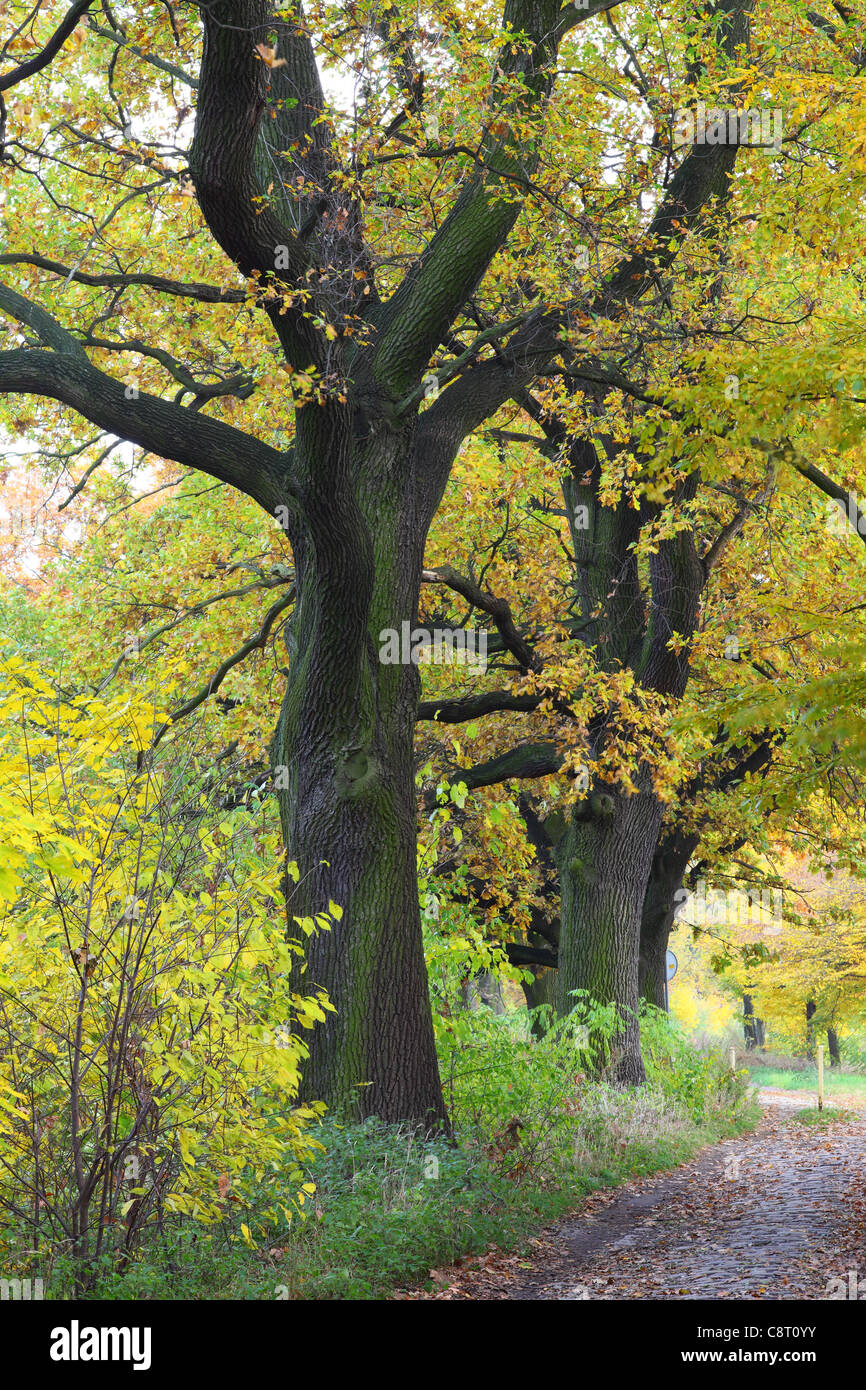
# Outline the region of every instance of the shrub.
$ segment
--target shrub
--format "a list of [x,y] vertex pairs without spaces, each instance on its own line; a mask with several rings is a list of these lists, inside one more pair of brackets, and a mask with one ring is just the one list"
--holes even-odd
[[641,1042],[648,1082],[659,1089],[665,1096],[682,1104],[696,1123],[701,1124],[719,1115],[734,1115],[742,1110],[748,1098],[748,1073],[742,1070],[733,1072],[722,1055],[715,1052],[703,1053],[691,1043],[678,1024],[663,1011],[643,1002],[641,1009]]
[[649,1007],[642,1011],[641,1024],[648,1085],[628,1091],[591,1077],[598,1060],[595,1047],[604,1051],[618,1026],[615,1009],[596,1005],[583,994],[567,1019],[545,1019],[521,1009],[499,1017],[484,1009],[455,1011],[436,1021],[443,1085],[459,1137],[481,1146],[500,1168],[514,1176],[529,1175],[542,1182],[560,1182],[576,1161],[601,1172],[629,1155],[641,1171],[653,1146],[681,1144],[701,1126],[725,1127],[745,1117],[750,1097],[746,1075],[732,1074],[722,1059],[700,1053],[665,1013]]
[[[310,1126],[323,1107],[294,1105],[306,1050],[297,1027],[311,1028],[330,1006],[324,996],[302,997],[291,986],[294,957],[302,948],[286,941],[279,873],[276,839],[260,818],[240,810],[211,827],[203,799],[194,795],[178,748],[155,768],[147,751],[162,719],[151,703],[127,693],[112,702],[60,700],[36,674],[13,661],[0,667],[0,830],[6,862],[0,885],[0,1235],[12,1260],[70,1258],[79,1290],[106,1253],[127,1257],[145,1230],[175,1213],[209,1224],[219,1222],[266,1173],[288,1168],[282,1208],[260,1210],[260,1223],[290,1219],[312,1190],[301,1169],[317,1145]],[[325,916],[300,922],[306,933],[329,926]],[[243,1223],[242,1236],[252,1246],[256,1235]]]

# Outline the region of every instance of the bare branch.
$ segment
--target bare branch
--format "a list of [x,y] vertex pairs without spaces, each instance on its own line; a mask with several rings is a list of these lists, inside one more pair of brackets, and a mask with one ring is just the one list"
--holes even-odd
[[448,565],[422,571],[422,579],[429,583],[442,583],[463,597],[476,608],[490,615],[494,620],[506,647],[515,657],[524,671],[540,671],[541,662],[515,626],[508,602],[483,590]]
[[269,609],[258,632],[222,663],[207,683],[191,698],[171,711],[168,722],[162,725],[155,735],[152,746],[155,748],[169,730],[199,707],[218,690],[229,672],[255,650],[264,647],[272,627],[278,616],[288,608],[295,598],[295,589],[294,584],[287,594]]
[[495,712],[530,712],[539,708],[545,697],[541,695],[516,695],[506,691],[493,691],[474,696],[422,701],[417,708],[416,722],[430,721],[449,724],[467,722]]
[[143,286],[174,296],[193,299],[208,303],[245,303],[250,298],[244,289],[225,289],[196,282],[186,283],[144,273],[89,273],[39,255],[18,253],[2,253],[0,257],[0,265],[24,264],[61,276],[68,281],[96,287],[122,288],[128,286]]

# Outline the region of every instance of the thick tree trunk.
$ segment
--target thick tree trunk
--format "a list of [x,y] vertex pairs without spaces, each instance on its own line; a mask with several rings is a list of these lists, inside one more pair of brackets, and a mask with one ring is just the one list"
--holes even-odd
[[408,1120],[429,1127],[442,1123],[444,1112],[434,1044],[417,893],[414,785],[410,739],[387,738],[381,725],[372,730],[373,738],[322,743],[305,718],[299,726],[282,721],[278,763],[296,771],[295,787],[281,799],[288,855],[299,865],[300,881],[288,897],[291,916],[306,916],[327,908],[330,899],[344,908],[341,921],[305,940],[306,971],[297,983],[305,992],[324,987],[336,1011],[310,1035],[311,1055],[304,1069],[303,1094],[306,1099],[324,1099],[330,1107],[358,1118],[372,1114],[389,1121]]
[[674,927],[678,901],[677,895],[682,886],[686,871],[699,841],[697,834],[683,834],[673,829],[663,835],[654,853],[643,905],[640,936],[639,985],[640,997],[659,1008],[665,1007],[666,959],[670,934]]
[[507,1012],[500,979],[492,971],[481,971],[475,976],[473,987],[480,1004],[498,1016],[503,1016]]
[[[541,966],[532,967],[532,977],[530,981],[523,981],[522,987],[528,1010],[535,1010],[545,1005],[555,1012],[556,1000],[557,970]],[[543,1019],[535,1018],[532,1027],[535,1036],[543,1036],[545,1029]],[[547,1014],[547,1021],[550,1022],[550,1014]]]
[[[615,1079],[629,1085],[645,1081],[638,1020],[641,930],[645,898],[662,825],[662,808],[653,791],[649,769],[639,765],[630,774],[637,790],[630,795],[600,784],[575,808],[557,851],[562,897],[562,929],[559,953],[558,1012],[569,1012],[574,989],[586,990],[598,1003],[618,1005],[622,1029],[614,1041],[609,1070]],[[692,633],[705,574],[690,534],[684,532],[662,543],[649,562],[652,602],[647,609],[635,550],[643,516],[624,496],[615,507],[599,506],[602,464],[597,446],[584,439],[571,445],[569,474],[562,481],[575,559],[576,611],[580,612],[582,639],[595,647],[601,668],[611,671],[631,669],[642,687],[679,700],[688,680],[688,650],[673,649],[671,635]],[[595,760],[614,735],[601,718],[586,747],[589,760]],[[658,958],[664,933],[660,930],[652,944],[653,972],[658,975]],[[618,449],[615,440],[607,439],[606,452],[611,458]],[[685,484],[684,497],[696,483]]]
[[744,993],[743,998],[743,1016],[744,1042],[747,1051],[754,1050],[757,1044],[756,1020],[754,1014],[752,996]]
[[[321,433],[324,410],[299,411],[296,453],[309,459],[306,511],[311,527],[289,527],[296,562],[298,600],[288,634],[289,676],[272,756],[288,859],[298,863],[300,882],[288,885],[289,930],[305,945],[305,968],[298,989],[324,988],[336,1011],[309,1034],[311,1053],[303,1075],[303,1098],[323,1100],[340,1114],[441,1127],[446,1121],[435,1051],[417,891],[413,729],[419,682],[417,666],[382,663],[380,632],[415,620],[424,546],[411,501],[411,441],[382,427],[368,435],[361,455],[352,424]],[[307,940],[292,919],[326,909],[330,900],[343,908],[342,920]],[[328,450],[328,495],[316,496],[315,453]]]
[[809,1000],[806,1004],[805,1008],[806,1028],[806,1056],[812,1059],[815,1055],[815,1035],[814,1016],[817,1010],[817,1006],[814,1001]]
[[[646,1079],[640,1050],[638,968],[642,907],[661,822],[662,808],[646,787],[630,797],[611,789],[580,804],[557,848],[562,890],[561,930],[557,979],[557,1008],[562,1016],[574,1007],[573,991],[584,990],[599,1004],[615,1003],[620,1011],[621,1029],[613,1039],[605,1070],[620,1084],[640,1084]],[[577,818],[588,813],[591,819]]]
[[832,1028],[827,1028],[827,1035],[831,1066],[841,1066],[841,1056],[837,1031]]
[[655,918],[652,923],[647,923],[646,914],[642,918],[639,951],[639,994],[640,998],[660,1009],[666,1009],[666,960],[670,933],[673,923],[673,911]]

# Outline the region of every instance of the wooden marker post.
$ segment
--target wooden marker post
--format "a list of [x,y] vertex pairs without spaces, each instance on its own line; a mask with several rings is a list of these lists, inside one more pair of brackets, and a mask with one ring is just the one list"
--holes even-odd
[[823,1044],[819,1044],[817,1050],[818,1080],[818,1110],[823,1111],[824,1089],[824,1048]]

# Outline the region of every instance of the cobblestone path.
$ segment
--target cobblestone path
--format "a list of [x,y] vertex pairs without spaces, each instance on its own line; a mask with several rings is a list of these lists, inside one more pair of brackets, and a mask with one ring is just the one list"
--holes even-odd
[[719,1143],[673,1173],[635,1180],[617,1189],[597,1192],[574,1214],[541,1234],[531,1244],[529,1257],[486,1257],[481,1268],[460,1270],[452,1287],[438,1297],[508,1300],[730,1299],[824,1299],[866,1295],[866,1115],[821,1126],[800,1123],[784,1113],[792,1106],[802,1108],[803,1098],[763,1092],[765,1119],[755,1134]]

